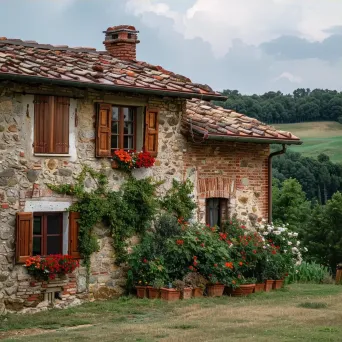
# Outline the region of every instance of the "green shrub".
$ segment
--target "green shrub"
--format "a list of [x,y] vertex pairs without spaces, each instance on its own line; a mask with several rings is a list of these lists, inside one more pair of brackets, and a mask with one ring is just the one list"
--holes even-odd
[[312,262],[304,262],[300,265],[294,267],[294,269],[290,271],[287,280],[290,283],[298,282],[301,283],[315,283],[319,284],[324,283],[331,283],[333,282],[331,274],[328,268],[319,264]]
[[196,208],[196,204],[192,198],[192,193],[194,186],[188,178],[185,182],[180,182],[174,179],[173,180],[172,187],[169,189],[164,197],[161,201],[161,205],[163,209],[172,214],[176,215],[177,218],[181,218],[187,221],[192,217],[192,211]]

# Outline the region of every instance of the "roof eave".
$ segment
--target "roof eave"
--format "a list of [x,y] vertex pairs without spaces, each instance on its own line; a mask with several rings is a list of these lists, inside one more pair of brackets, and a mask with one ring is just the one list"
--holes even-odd
[[23,75],[4,73],[0,73],[0,79],[17,81],[21,82],[36,83],[59,85],[71,87],[85,88],[89,88],[101,90],[114,91],[119,91],[133,93],[147,94],[163,96],[175,97],[191,99],[192,98],[197,98],[205,100],[216,100],[220,101],[228,99],[226,96],[220,95],[203,94],[186,92],[174,91],[168,91],[160,89],[151,89],[136,87],[113,85],[80,82],[74,81],[47,78],[36,76]]
[[209,134],[207,137],[208,140],[218,140],[225,141],[246,142],[254,143],[269,144],[275,144],[296,145],[301,145],[303,142],[300,140],[293,139],[265,138],[260,137],[256,138],[257,137],[237,136],[217,135],[213,134]]

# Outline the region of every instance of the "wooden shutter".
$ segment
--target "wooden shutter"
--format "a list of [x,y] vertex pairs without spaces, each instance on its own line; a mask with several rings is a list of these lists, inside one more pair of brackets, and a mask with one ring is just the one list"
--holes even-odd
[[33,231],[33,214],[26,212],[17,213],[16,224],[16,262],[20,263],[24,263],[28,257],[32,255]]
[[49,153],[50,144],[50,139],[52,136],[51,131],[53,108],[53,97],[51,96],[36,95],[34,102],[34,153]]
[[112,116],[111,109],[111,105],[107,104],[101,104],[98,106],[97,123],[96,146],[96,157],[111,157],[111,121]]
[[150,153],[153,156],[157,156],[158,150],[158,139],[159,117],[159,111],[155,109],[151,109],[147,108],[146,110],[145,121],[145,138],[144,147],[145,151]]
[[53,147],[52,153],[61,154],[65,154],[69,153],[69,117],[70,99],[66,97],[56,97],[55,99],[53,127],[53,144],[52,149]]
[[68,254],[75,258],[80,258],[79,247],[79,242],[78,238],[79,232],[79,226],[78,219],[80,218],[80,214],[77,212],[70,212],[69,215],[69,249]]

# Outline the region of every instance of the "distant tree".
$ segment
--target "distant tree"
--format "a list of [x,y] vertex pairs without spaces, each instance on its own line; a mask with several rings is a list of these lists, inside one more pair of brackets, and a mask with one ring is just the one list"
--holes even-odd
[[307,201],[305,194],[299,182],[295,179],[288,179],[281,183],[275,179],[272,191],[273,191],[273,221],[279,223],[288,223],[290,227],[298,231],[303,231],[303,227],[307,222],[309,218],[311,209],[311,205],[309,201]]

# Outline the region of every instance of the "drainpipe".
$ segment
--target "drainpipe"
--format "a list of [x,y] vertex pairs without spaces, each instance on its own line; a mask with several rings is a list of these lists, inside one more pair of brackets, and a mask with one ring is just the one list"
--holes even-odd
[[268,158],[268,223],[271,223],[272,221],[272,158],[275,156],[284,154],[286,151],[286,146],[284,143],[282,146],[282,150],[277,151],[270,154]]

